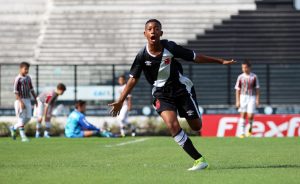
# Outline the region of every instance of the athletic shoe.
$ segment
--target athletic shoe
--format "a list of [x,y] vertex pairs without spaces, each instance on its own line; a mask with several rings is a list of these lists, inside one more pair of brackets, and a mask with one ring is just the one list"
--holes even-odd
[[195,160],[193,167],[188,169],[188,171],[189,171],[204,170],[205,169],[209,167],[209,166],[204,157],[199,158],[201,159]]
[[103,137],[108,137],[106,138],[113,137],[115,136],[110,132],[108,131],[102,131],[101,133],[100,131],[100,136]]
[[252,135],[251,131],[250,133],[249,131],[246,136],[249,137],[253,136]]
[[37,132],[36,131],[35,138],[40,138],[40,134]]
[[245,138],[245,134],[242,134],[238,137],[241,138]]
[[134,132],[132,132],[131,136],[134,137],[136,136],[136,133]]
[[16,131],[13,127],[12,125],[10,128],[11,136],[13,140],[16,140]]
[[22,140],[20,141],[25,142],[29,142],[29,139],[26,137],[24,137],[20,139]]
[[47,134],[44,134],[44,138],[50,138],[52,137]]

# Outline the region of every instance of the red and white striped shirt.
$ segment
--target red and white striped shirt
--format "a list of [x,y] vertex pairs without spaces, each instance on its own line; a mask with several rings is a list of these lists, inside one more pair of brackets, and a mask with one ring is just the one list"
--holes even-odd
[[21,99],[22,97],[23,99],[27,98],[31,98],[31,92],[33,91],[33,87],[32,82],[30,76],[26,75],[27,76],[23,76],[19,74],[15,79],[14,84],[14,93],[19,95]]
[[56,90],[52,90],[48,91],[45,91],[41,93],[38,97],[41,102],[49,105],[54,105],[55,101],[56,102],[58,95],[55,91]]
[[251,73],[248,75],[244,73],[243,73],[238,76],[235,87],[236,90],[240,90],[240,94],[243,95],[255,96],[256,94],[256,89],[260,88],[258,78],[256,74],[252,73]]

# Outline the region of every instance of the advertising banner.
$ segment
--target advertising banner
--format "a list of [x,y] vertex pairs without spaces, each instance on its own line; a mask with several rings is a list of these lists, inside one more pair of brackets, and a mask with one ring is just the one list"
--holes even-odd
[[[252,131],[252,136],[255,137],[300,137],[300,115],[256,115],[254,119]],[[241,125],[238,125],[239,115],[203,115],[203,119],[202,136],[223,137],[238,136],[240,131]],[[250,125],[247,122],[246,129],[247,131]]]

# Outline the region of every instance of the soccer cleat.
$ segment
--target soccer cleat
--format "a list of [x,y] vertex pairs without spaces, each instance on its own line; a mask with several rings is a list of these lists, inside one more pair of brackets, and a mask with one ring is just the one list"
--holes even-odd
[[52,137],[47,134],[44,134],[44,138],[50,138]]
[[114,137],[114,136],[111,132],[107,131],[101,131],[100,134],[101,137],[105,137],[109,138],[110,137]]
[[16,131],[13,127],[12,125],[10,128],[11,136],[13,140],[16,140]]
[[188,171],[204,170],[205,169],[209,167],[209,166],[204,157],[199,158],[201,159],[195,160],[193,167],[189,168]]
[[36,131],[35,138],[40,138],[40,134],[37,132]]
[[249,131],[246,136],[249,137],[253,136],[252,135],[251,131],[250,133]]
[[20,139],[22,140],[20,141],[25,142],[29,142],[29,139],[26,137],[24,137]]
[[238,137],[241,138],[245,138],[245,134],[242,134]]

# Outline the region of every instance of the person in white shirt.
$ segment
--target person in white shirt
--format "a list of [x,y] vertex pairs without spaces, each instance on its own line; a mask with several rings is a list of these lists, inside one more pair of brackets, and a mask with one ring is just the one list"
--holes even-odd
[[[256,110],[256,105],[257,107],[260,103],[260,90],[259,81],[257,75],[251,72],[251,63],[247,60],[242,63],[242,69],[243,73],[238,76],[235,87],[236,93],[236,106],[238,109],[240,113],[240,118],[238,123],[238,127],[239,135],[242,138],[246,136],[251,136],[252,134],[252,128],[254,116],[254,114]],[[245,127],[246,117],[248,117],[249,127],[247,134],[245,134]]]
[[[118,117],[117,117],[120,127],[120,133],[122,137],[125,137],[126,135],[126,129],[129,128],[131,129],[131,135],[134,136],[135,136],[135,127],[131,124],[129,123],[128,118],[128,114],[132,107],[132,97],[130,93],[125,100],[123,104],[122,108]],[[122,76],[119,76],[118,81],[119,85],[120,85],[117,91],[117,96],[119,97],[126,86],[126,78],[124,75],[120,75]]]

